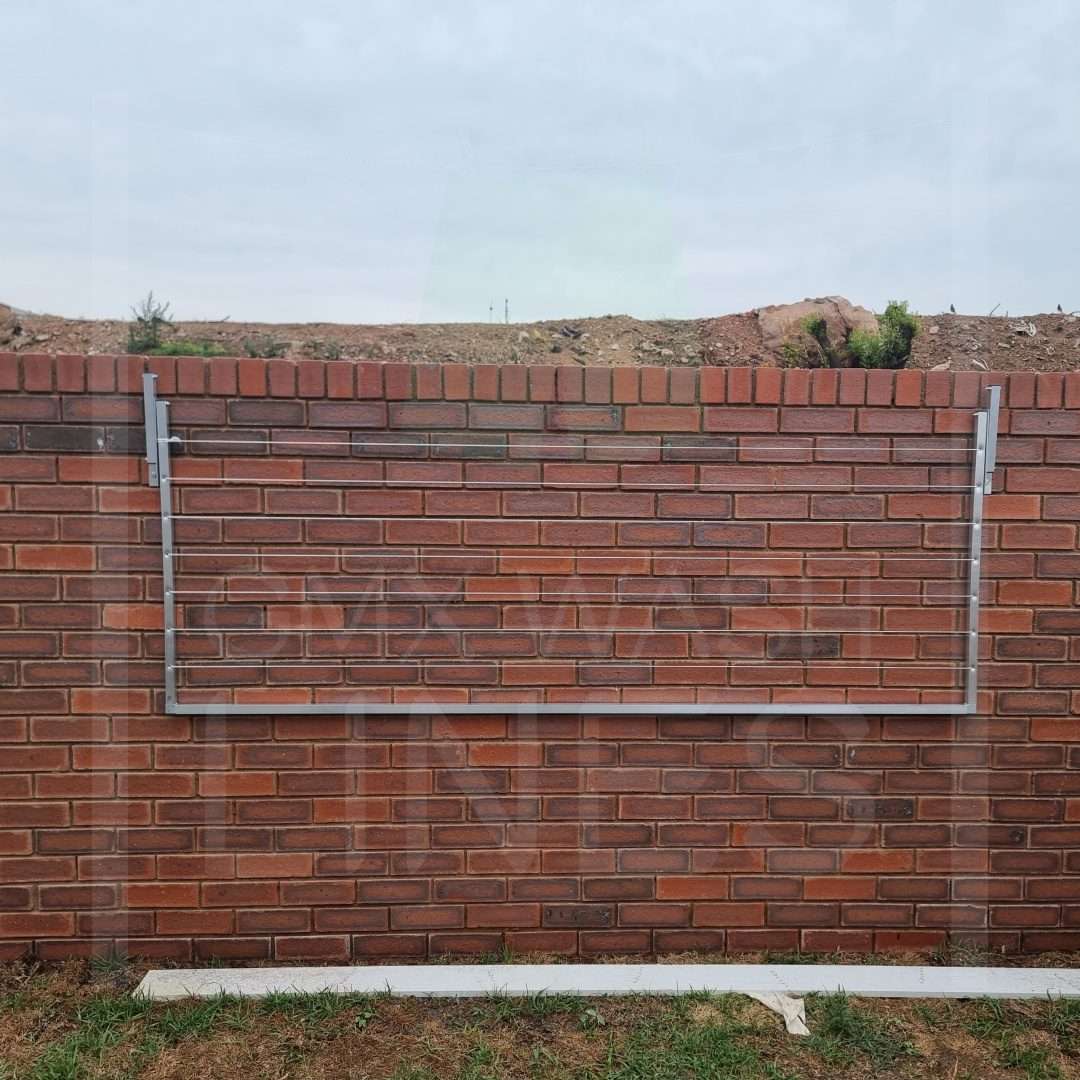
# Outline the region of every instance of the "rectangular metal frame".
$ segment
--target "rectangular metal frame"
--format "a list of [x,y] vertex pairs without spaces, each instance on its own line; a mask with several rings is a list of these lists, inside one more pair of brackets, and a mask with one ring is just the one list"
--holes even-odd
[[159,487],[160,501],[164,617],[165,711],[169,714],[202,715],[332,715],[443,714],[738,715],[901,715],[918,716],[975,714],[978,710],[979,628],[984,498],[992,491],[1000,402],[1000,386],[987,387],[985,407],[974,412],[974,441],[971,470],[971,514],[969,522],[969,558],[967,640],[964,702],[949,704],[873,704],[777,702],[688,704],[684,703],[469,703],[419,702],[406,704],[332,703],[285,704],[182,703],[177,700],[175,573],[170,446],[183,441],[169,432],[168,402],[156,398],[156,374],[146,373],[143,380],[146,451],[150,485]]

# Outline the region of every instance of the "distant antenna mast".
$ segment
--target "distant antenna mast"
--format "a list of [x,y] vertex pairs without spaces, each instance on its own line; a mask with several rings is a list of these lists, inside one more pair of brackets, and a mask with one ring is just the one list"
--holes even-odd
[[504,320],[507,325],[509,322],[509,303],[508,298],[504,300]]

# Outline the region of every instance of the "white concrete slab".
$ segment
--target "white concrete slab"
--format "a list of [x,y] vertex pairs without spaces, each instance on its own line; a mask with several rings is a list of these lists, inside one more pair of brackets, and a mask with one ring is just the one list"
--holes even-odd
[[797,995],[843,991],[854,996],[898,998],[914,997],[1005,998],[1080,997],[1080,969],[830,965],[661,964],[445,965],[402,966],[166,969],[147,972],[134,994],[157,1000],[226,995],[261,997],[271,993],[389,993],[395,996],[436,997],[476,997],[499,994],[513,996],[568,994],[598,996],[626,994],[680,994],[692,991]]

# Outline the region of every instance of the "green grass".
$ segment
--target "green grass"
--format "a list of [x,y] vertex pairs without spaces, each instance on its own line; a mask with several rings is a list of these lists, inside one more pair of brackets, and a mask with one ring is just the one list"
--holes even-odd
[[1039,1004],[1045,1015],[1045,1032],[1050,1038],[1037,1041],[1032,1040],[1033,1023],[1028,1008],[988,999],[975,1004],[975,1016],[966,1023],[967,1031],[993,1047],[998,1063],[1005,1068],[1014,1070],[1028,1080],[1063,1080],[1064,1075],[1055,1060],[1058,1055],[1055,1051],[1075,1061],[1080,1055],[1080,1000],[1051,1000]]
[[588,1000],[579,996],[566,994],[539,994],[517,997],[500,994],[487,995],[475,1008],[473,1014],[478,1021],[503,1022],[524,1018],[542,1018],[564,1013],[580,1015],[589,1009],[590,1004]]
[[126,995],[103,994],[86,1000],[76,1011],[74,1018],[76,1028],[70,1035],[46,1048],[33,1067],[27,1080],[79,1080],[84,1074],[83,1063],[96,1061],[108,1049],[120,1042],[129,1023],[149,1011],[152,1003]]
[[607,1080],[684,1080],[689,1077],[711,1080],[786,1080],[792,1075],[764,1059],[758,1051],[741,1041],[740,1036],[747,1033],[746,1026],[722,1017],[714,1021],[695,1023],[685,1016],[665,1017],[640,1023],[616,1051],[607,1071],[601,1074]]
[[891,1066],[901,1057],[916,1055],[911,1043],[902,1037],[896,1026],[860,1007],[843,994],[821,996],[811,999],[807,1025],[811,1028],[811,1047],[827,1062],[850,1064],[860,1055],[865,1056],[878,1069]]
[[810,1038],[787,1036],[779,1018],[743,996],[699,993],[661,999],[643,996],[598,999],[567,995],[419,1001],[379,995],[281,994],[258,1000],[224,997],[156,1004],[129,996],[137,973],[117,958],[85,964],[81,978],[68,970],[30,969],[2,982],[0,1012],[7,1022],[11,1046],[0,1044],[0,1080],[134,1080],[157,1071],[198,1080],[261,1080],[262,1076],[331,1079],[348,1075],[381,1080],[854,1080],[979,1080],[998,1075],[1025,1080],[1067,1080],[1080,1074],[1080,1001],[951,1001],[887,1002],[824,994],[806,999]]
[[155,346],[148,347],[144,351],[146,355],[163,356],[182,356],[212,357],[227,355],[227,350],[222,346],[215,343],[182,339],[174,339]]

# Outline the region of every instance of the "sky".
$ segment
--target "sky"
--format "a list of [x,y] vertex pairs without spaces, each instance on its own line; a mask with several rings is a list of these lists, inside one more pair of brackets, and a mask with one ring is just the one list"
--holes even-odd
[[511,321],[624,313],[644,318],[700,317],[832,293],[881,311],[889,299],[907,299],[917,311],[1026,312],[1080,308],[1080,62],[1080,4],[1073,0],[595,0],[0,0],[0,300],[22,308],[77,317],[122,317],[148,289],[171,302],[175,317],[302,322],[485,321],[508,300]]

